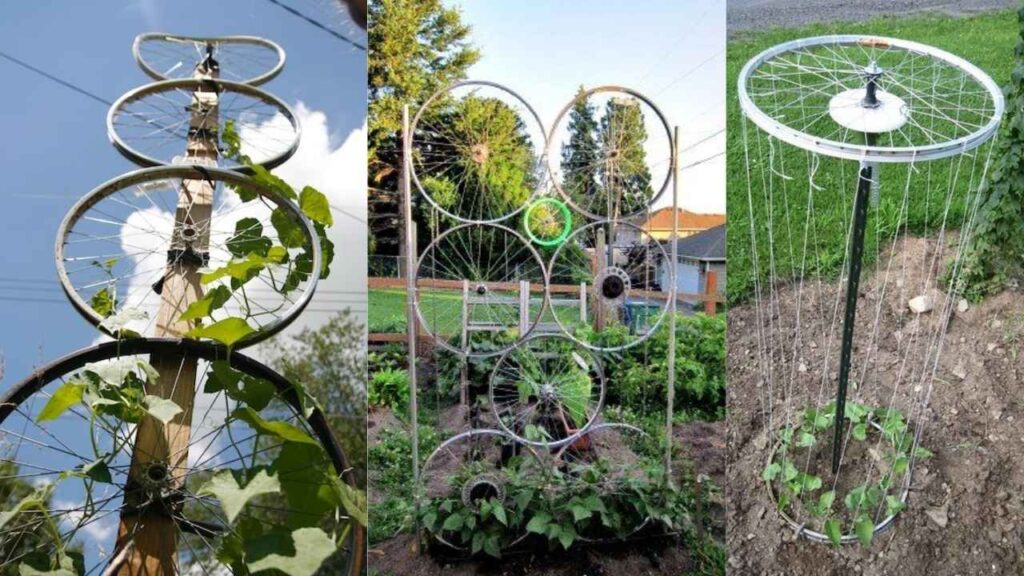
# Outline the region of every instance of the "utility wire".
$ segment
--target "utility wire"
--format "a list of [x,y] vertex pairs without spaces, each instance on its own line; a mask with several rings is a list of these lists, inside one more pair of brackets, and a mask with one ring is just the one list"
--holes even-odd
[[680,170],[684,170],[692,168],[707,162],[711,160],[724,155],[725,151],[720,152],[712,155],[686,165],[680,167]]
[[91,99],[111,107],[113,102],[51,74],[0,50],[0,57],[46,78]]
[[655,95],[660,95],[668,89],[678,83],[704,66],[725,52],[724,48],[710,56],[692,68],[687,71],[659,90]]
[[685,152],[694,148],[700,145],[725,132],[725,128],[722,128],[700,140],[680,150],[679,153]]
[[338,39],[355,47],[366,52],[366,47],[350,39],[330,28],[318,21],[277,0],[266,0],[269,2],[302,19],[308,23],[330,34]]

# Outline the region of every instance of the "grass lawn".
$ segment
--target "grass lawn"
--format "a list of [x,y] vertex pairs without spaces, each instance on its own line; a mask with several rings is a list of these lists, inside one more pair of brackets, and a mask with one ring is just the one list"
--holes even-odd
[[[757,247],[762,277],[767,276],[769,261],[775,261],[774,278],[784,279],[799,275],[805,251],[802,247],[804,236],[803,216],[809,197],[809,154],[774,140],[773,150],[759,128],[743,119],[736,95],[736,81],[743,64],[762,50],[791,39],[831,34],[858,33],[892,37],[921,42],[950,52],[975,64],[1001,85],[1008,83],[1014,64],[1014,51],[1018,31],[1015,10],[1004,10],[961,19],[935,15],[902,18],[881,18],[861,23],[833,23],[744,34],[729,43],[727,61],[727,197],[730,226],[727,243],[729,257],[728,300],[731,305],[749,296],[753,287],[752,249],[750,237],[751,211],[748,203],[747,150],[752,164],[775,153],[774,166],[789,178],[785,178],[753,164],[754,223],[759,226]],[[869,212],[865,257],[866,267],[877,259],[879,250],[898,227],[911,234],[930,234],[936,232],[945,217],[948,229],[957,229],[965,214],[965,191],[972,178],[977,185],[988,146],[976,149],[977,160],[955,158],[918,164],[911,175],[909,165],[888,164],[881,167],[882,185],[879,206]],[[837,276],[841,271],[846,250],[845,240],[857,178],[857,162],[822,158],[814,177],[815,185],[813,219],[817,240],[807,254],[806,275]],[[945,206],[951,171],[959,169],[957,191],[946,215]],[[763,174],[774,188],[771,201],[763,198]],[[909,199],[905,211],[900,208],[908,185]],[[773,235],[773,254],[769,255],[768,228]],[[747,132],[747,146],[744,141],[744,126]]]

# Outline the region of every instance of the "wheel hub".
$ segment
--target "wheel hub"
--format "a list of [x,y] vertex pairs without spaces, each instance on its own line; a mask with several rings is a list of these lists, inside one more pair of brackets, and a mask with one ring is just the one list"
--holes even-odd
[[485,143],[473,144],[470,151],[472,160],[479,165],[485,164],[489,157],[489,146]]
[[505,495],[505,491],[504,484],[498,476],[493,474],[480,474],[470,479],[463,485],[462,496],[463,503],[468,507],[474,510],[479,510],[479,503],[493,498],[503,502]]

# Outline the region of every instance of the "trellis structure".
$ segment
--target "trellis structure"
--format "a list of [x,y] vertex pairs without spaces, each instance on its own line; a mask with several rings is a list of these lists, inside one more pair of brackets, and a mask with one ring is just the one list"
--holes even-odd
[[[189,570],[218,571],[242,561],[256,572],[267,558],[241,554],[250,536],[276,534],[304,550],[306,566],[330,560],[338,573],[359,574],[363,565],[364,531],[337,503],[302,501],[297,494],[319,483],[346,495],[344,484],[356,486],[346,458],[322,414],[294,383],[238,351],[276,335],[304,311],[328,262],[321,248],[328,219],[298,202],[289,187],[266,176],[265,170],[285,162],[296,150],[302,130],[287,104],[255,87],[275,77],[284,65],[284,51],[271,41],[252,37],[193,38],[156,33],[139,35],[132,49],[139,66],[157,81],[128,92],[114,103],[107,116],[108,136],[118,152],[144,168],[108,181],[78,201],[62,221],[54,250],[61,286],[79,313],[112,341],[79,350],[41,369],[8,391],[0,408],[0,437],[6,441],[0,462],[6,483],[30,480],[41,489],[4,514],[0,565],[77,573],[82,562],[89,573],[167,575]],[[337,543],[318,527],[325,516],[335,520]],[[308,193],[301,202],[319,201],[319,192]],[[239,502],[231,496],[244,489],[250,493]],[[86,552],[76,561],[75,545]]]
[[[599,422],[606,388],[601,357],[643,342],[667,318],[669,334],[675,334],[675,266],[671,266],[671,286],[658,293],[651,264],[669,259],[657,241],[619,243],[619,231],[629,229],[639,239],[645,234],[634,224],[672,186],[672,209],[678,209],[676,146],[678,136],[649,99],[627,88],[604,86],[589,90],[569,103],[548,132],[525,99],[498,83],[468,80],[437,92],[411,117],[407,107],[403,115],[403,216],[407,265],[408,347],[413,468],[417,534],[422,498],[458,497],[471,507],[482,496],[503,497],[509,455],[522,457],[528,473],[578,457],[579,446],[603,447],[605,434],[643,434],[631,426]],[[464,359],[498,359],[490,379],[488,414],[433,452],[421,471],[418,423],[417,346],[425,331],[438,347]],[[564,189],[559,178],[572,176],[552,163],[563,144],[556,131],[576,103],[593,98],[606,104],[604,157],[568,168],[607,193]],[[543,204],[554,205],[551,238],[540,238],[528,227],[522,235],[512,219],[525,214],[525,227]],[[666,438],[672,438],[675,338],[668,338]],[[604,329],[631,319],[621,341],[610,344],[599,341]],[[416,230],[427,223],[435,237],[420,253],[416,253]],[[417,191],[429,210],[415,227],[413,198]],[[565,373],[582,374],[587,382],[570,394]],[[514,137],[492,138],[501,123],[515,127]],[[671,478],[672,450],[668,441],[664,461],[667,477]],[[503,187],[513,176],[500,170],[510,166],[525,179]],[[444,544],[459,549],[469,546],[449,540],[439,531],[433,534]],[[458,464],[472,460],[476,468],[464,478]],[[480,332],[505,336],[484,341],[472,338]],[[469,403],[464,366],[461,402]],[[675,262],[677,229],[672,230],[671,255]],[[574,231],[569,223],[575,216],[585,219]],[[510,546],[522,540],[523,534],[505,543]],[[641,518],[633,532],[647,523]],[[548,195],[549,184],[558,196]]]

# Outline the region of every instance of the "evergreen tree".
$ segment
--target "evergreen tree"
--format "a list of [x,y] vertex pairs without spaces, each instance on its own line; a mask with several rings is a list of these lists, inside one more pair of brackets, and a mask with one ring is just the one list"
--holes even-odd
[[606,192],[603,196],[604,206],[594,205],[593,212],[612,218],[642,210],[653,197],[655,192],[651,185],[651,175],[647,165],[646,151],[643,146],[647,139],[647,134],[640,102],[634,98],[616,97],[608,101],[604,115],[601,120],[600,137],[601,159],[599,178]]
[[569,139],[562,147],[561,154],[562,186],[564,191],[576,204],[588,209],[596,198],[600,195],[599,172],[601,161],[597,137],[598,126],[593,105],[587,99],[582,85],[577,93],[574,105],[570,112],[568,121]]
[[413,112],[435,91],[465,77],[467,69],[479,59],[479,52],[468,43],[469,26],[462,24],[459,10],[445,7],[441,0],[372,0],[369,5],[368,56],[368,185],[370,246],[375,252],[395,254],[400,241],[395,232],[402,230],[399,219],[401,211],[399,198],[402,106],[408,104]]

